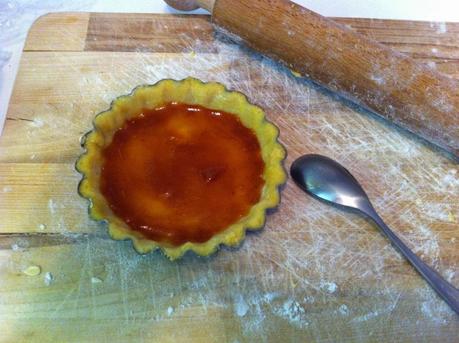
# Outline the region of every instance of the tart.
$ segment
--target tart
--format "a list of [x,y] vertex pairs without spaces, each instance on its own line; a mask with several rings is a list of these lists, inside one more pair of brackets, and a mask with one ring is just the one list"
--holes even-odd
[[83,137],[82,142],[85,151],[76,162],[76,169],[83,175],[78,187],[79,194],[90,201],[89,214],[92,219],[107,222],[109,233],[115,240],[132,239],[134,248],[141,254],[159,248],[172,260],[181,257],[188,249],[202,256],[211,255],[220,245],[237,246],[244,240],[246,230],[255,230],[263,227],[267,209],[276,207],[280,201],[279,186],[285,182],[286,176],[282,163],[286,153],[278,141],[278,129],[266,119],[262,109],[250,103],[242,93],[226,90],[223,85],[216,83],[204,83],[191,77],[180,81],[163,80],[153,85],[136,87],[130,95],[120,97],[112,102],[110,109],[97,115],[93,122],[94,128]]

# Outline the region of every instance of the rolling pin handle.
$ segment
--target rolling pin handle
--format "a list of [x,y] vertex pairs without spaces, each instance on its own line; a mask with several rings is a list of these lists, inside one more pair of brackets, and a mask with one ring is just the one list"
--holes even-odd
[[215,1],[216,0],[164,0],[167,4],[177,10],[184,11],[191,11],[200,8],[202,8],[208,10],[211,14]]

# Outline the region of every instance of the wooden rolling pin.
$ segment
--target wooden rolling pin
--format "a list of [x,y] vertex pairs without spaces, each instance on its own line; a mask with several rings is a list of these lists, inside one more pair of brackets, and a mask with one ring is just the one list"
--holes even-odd
[[284,63],[291,69],[352,101],[370,110],[453,154],[459,160],[459,82],[377,42],[367,38],[351,29],[346,27],[287,0],[164,0],[171,6],[180,10],[191,10],[201,7],[212,13],[212,21],[218,27],[241,39],[244,43],[260,52]]

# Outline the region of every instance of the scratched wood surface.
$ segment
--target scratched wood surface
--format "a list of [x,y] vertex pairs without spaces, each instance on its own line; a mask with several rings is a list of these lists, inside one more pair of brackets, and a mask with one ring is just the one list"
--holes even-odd
[[[286,167],[300,154],[314,152],[329,155],[346,165],[362,183],[382,216],[407,244],[455,285],[459,286],[459,166],[439,151],[304,80],[293,76],[289,70],[231,42],[220,34],[214,34],[206,16],[64,13],[43,16],[34,24],[28,36],[0,144],[0,342],[93,341],[102,342],[125,341],[257,341],[276,342],[285,341],[356,342],[360,341],[455,342],[459,334],[459,320],[369,222],[351,213],[340,211],[306,197],[289,179],[283,191],[281,206],[269,216],[264,231],[248,235],[240,249],[223,249],[209,259],[189,255],[174,264],[157,252],[142,256],[135,253],[129,242],[111,242],[103,226],[90,221],[86,211],[87,204],[75,192],[79,178],[72,165],[81,151],[78,138],[90,128],[93,115],[107,108],[111,100],[140,84],[152,83],[163,78],[195,77],[222,82],[230,88],[244,92],[253,101],[265,109],[270,120],[281,128],[280,138],[288,151]],[[459,24],[355,19],[336,19],[362,33],[410,55],[455,78],[459,78]]]

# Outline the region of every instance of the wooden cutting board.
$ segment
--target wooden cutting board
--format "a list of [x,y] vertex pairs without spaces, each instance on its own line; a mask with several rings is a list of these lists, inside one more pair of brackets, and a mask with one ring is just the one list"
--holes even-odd
[[[181,341],[276,342],[293,341],[354,342],[359,341],[454,342],[459,334],[459,320],[394,249],[372,224],[356,215],[338,210],[307,197],[289,180],[282,192],[282,204],[269,217],[262,233],[249,234],[239,249],[222,249],[209,259],[189,255],[177,262],[171,262],[157,252],[142,256],[135,253],[130,242],[115,242],[108,238],[105,227],[88,219],[86,202],[77,195],[78,174],[73,165],[80,152],[79,137],[91,128],[93,115],[108,108],[111,100],[140,84],[153,83],[163,78],[181,79],[189,76],[220,82],[243,93],[267,111],[267,115],[281,130],[280,138],[288,151],[286,169],[299,154],[315,152],[328,155],[344,164],[360,180],[383,217],[404,241],[454,285],[459,286],[459,166],[442,153],[360,109],[352,106],[303,79],[294,77],[289,70],[212,32],[208,17],[175,15],[60,13],[42,17],[33,25],[26,42],[0,146],[0,342],[36,341],[97,342],[134,341],[174,342]],[[459,79],[459,24],[356,19],[336,19],[362,33],[410,55],[447,74]]]

